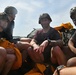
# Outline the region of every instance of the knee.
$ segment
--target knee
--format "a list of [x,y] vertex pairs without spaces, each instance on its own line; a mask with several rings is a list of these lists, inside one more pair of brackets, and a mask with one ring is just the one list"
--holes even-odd
[[76,66],[76,61],[72,59],[69,59],[67,62],[67,66],[69,67]]
[[28,47],[27,52],[30,53],[28,52],[33,52],[33,47]]
[[53,55],[58,57],[59,55],[59,57],[63,55],[64,55],[60,47],[58,46],[57,46],[53,48],[52,53]]
[[53,46],[52,53],[55,54],[59,54],[60,50],[60,47],[58,46],[54,47]]
[[7,56],[7,59],[8,61],[13,63],[14,62],[17,60],[15,55],[13,54],[9,54],[11,55]]
[[16,56],[14,55],[12,55],[11,60],[13,63],[16,59]]
[[32,47],[30,47],[27,49],[27,53],[28,55],[33,57],[34,56],[34,52]]
[[0,56],[2,56],[2,58],[6,58],[7,52],[6,54],[6,49],[2,47],[0,47]]

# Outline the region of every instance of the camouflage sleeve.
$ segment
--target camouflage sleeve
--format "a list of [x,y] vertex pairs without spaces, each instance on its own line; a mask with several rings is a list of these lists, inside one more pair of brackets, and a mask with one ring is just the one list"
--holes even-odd
[[76,31],[75,31],[71,38],[72,41],[75,42],[76,42]]

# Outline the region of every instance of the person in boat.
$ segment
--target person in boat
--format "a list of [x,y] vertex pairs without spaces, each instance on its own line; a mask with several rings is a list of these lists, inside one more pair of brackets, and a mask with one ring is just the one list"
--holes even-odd
[[[71,52],[73,55],[73,57],[70,57],[68,60],[66,66],[68,66],[64,68],[64,66],[61,66],[57,67],[57,68],[54,73],[53,75],[71,75],[69,74],[75,75],[76,73],[75,71],[76,67],[75,68],[76,64],[76,59],[75,61],[76,57],[76,44],[75,46],[76,38],[75,40],[76,35],[76,31],[75,31],[72,37],[69,39],[68,46],[69,47]],[[70,17],[75,25],[76,25],[76,7],[74,7],[70,9]]]
[[[29,63],[27,62],[29,60],[31,61],[30,58],[28,57],[27,51],[28,47],[32,46],[30,44],[31,39],[30,38],[20,38],[16,40],[13,39],[13,29],[14,29],[14,21],[17,13],[18,13],[17,9],[14,7],[13,6],[8,6],[4,9],[4,13],[6,13],[7,16],[8,17],[9,22],[7,28],[5,30],[3,34],[5,35],[3,37],[6,38],[6,40],[8,40],[9,42],[13,43],[13,46],[15,46],[15,49],[18,51],[16,53],[19,53],[17,54],[17,59],[18,61],[16,61],[17,63],[15,63],[13,69],[19,69],[21,71],[19,68],[23,69],[24,68],[23,66],[25,66],[26,69],[26,66],[25,65]],[[28,67],[30,66],[28,65]],[[29,58],[29,59],[28,58]],[[23,67],[23,68],[22,68]],[[30,68],[31,68],[31,67]]]
[[[76,55],[76,43],[75,45],[76,39],[75,40],[76,34],[76,30],[73,35],[70,39],[68,43],[68,45],[71,51]],[[71,8],[70,13],[70,17],[72,20],[75,26],[76,26],[76,7],[72,7],[74,8]],[[69,59],[67,63],[67,66],[76,66],[76,60],[75,62],[76,56],[74,57]]]
[[[70,58],[75,56],[73,52],[72,52],[68,46],[68,42],[72,35],[74,34],[75,30],[76,29],[74,29],[72,24],[68,22],[69,23],[63,23],[59,26],[55,27],[55,29],[59,31],[60,34],[62,39],[63,45],[62,47],[57,46],[53,48],[53,54],[54,52],[53,56],[54,54],[56,58],[54,58],[55,60],[58,59],[60,60],[58,61],[61,62],[59,57],[61,57],[65,58],[63,59],[66,63],[64,65],[68,64],[67,63],[67,60]],[[59,62],[54,62],[54,63],[58,63]],[[61,56],[58,57],[59,54]],[[64,55],[62,55],[63,52]],[[61,65],[60,63],[59,65]],[[60,54],[60,52],[61,52],[61,53]]]
[[[17,11],[17,9],[14,7],[13,6],[8,6],[4,9],[4,11],[7,14],[7,16],[10,22],[6,30],[4,31],[7,32],[6,34],[8,35],[5,36],[7,38],[7,40],[9,40],[10,42],[14,43],[16,46],[20,50],[20,52],[22,52],[22,55],[23,57],[22,58],[23,58],[23,61],[25,61],[25,59],[27,55],[26,51],[25,51],[29,46],[32,46],[29,43],[32,40],[30,38],[20,38],[20,39],[18,39],[17,41],[13,39],[13,29],[14,29],[14,22],[16,15],[18,11]],[[8,36],[9,36],[9,37]],[[7,37],[8,37],[8,38]],[[26,53],[26,54],[25,53]]]
[[[42,28],[41,30],[38,30],[34,37],[31,41],[30,44],[34,47],[29,47],[28,52],[29,55],[32,60],[36,63],[40,63],[51,64],[51,60],[52,62],[51,57],[51,51],[53,50],[51,50],[53,46],[54,46],[58,45],[58,41],[61,41],[61,39],[60,35],[57,30],[53,29],[55,28],[50,27],[50,22],[51,24],[52,20],[49,14],[48,13],[44,13],[40,15],[39,20],[39,24],[41,24]],[[60,46],[62,45],[60,44],[59,44]]]
[[7,75],[8,73],[11,69],[16,59],[16,56],[14,52],[14,49],[6,46],[6,41],[2,39],[4,38],[5,39],[3,36],[5,36],[3,34],[5,29],[7,28],[9,21],[7,15],[4,13],[0,13],[0,57],[1,55],[0,60],[0,74],[3,75]]

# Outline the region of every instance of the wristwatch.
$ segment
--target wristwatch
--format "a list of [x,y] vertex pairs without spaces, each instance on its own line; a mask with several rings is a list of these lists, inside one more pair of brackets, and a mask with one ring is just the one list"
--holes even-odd
[[56,68],[58,75],[60,75],[60,70],[64,68],[66,66],[63,65],[61,65]]
[[51,40],[50,39],[46,39],[48,40],[48,46],[51,42]]

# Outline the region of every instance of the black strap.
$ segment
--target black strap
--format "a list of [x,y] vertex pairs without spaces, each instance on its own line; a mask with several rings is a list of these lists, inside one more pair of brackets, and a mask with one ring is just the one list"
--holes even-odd
[[53,73],[51,69],[50,65],[47,65],[45,70],[44,71],[44,75],[53,75]]
[[60,70],[64,68],[66,66],[63,65],[61,65],[56,68],[58,75],[60,75]]
[[60,75],[60,70],[57,69],[57,74]]

